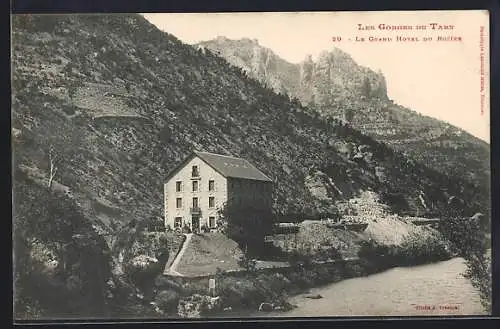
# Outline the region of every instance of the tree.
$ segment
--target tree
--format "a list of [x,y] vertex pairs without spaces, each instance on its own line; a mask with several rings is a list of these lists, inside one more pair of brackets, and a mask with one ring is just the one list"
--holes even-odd
[[230,202],[227,202],[219,211],[219,223],[221,232],[230,238],[235,240],[242,246],[248,247],[251,249],[257,249],[263,245],[265,236],[271,232],[274,224],[274,215],[271,210],[255,205],[241,205]]
[[46,153],[48,165],[48,173],[47,186],[50,190],[52,188],[53,182],[57,175],[61,175],[62,171],[68,166],[68,162],[74,159],[74,157],[78,155],[79,145],[81,144],[83,137],[82,131],[78,128],[74,128],[66,130],[61,129],[61,127],[51,123],[51,127],[47,131],[53,134],[48,136],[47,140]]
[[56,152],[54,145],[50,144],[52,145],[49,145],[48,155],[49,159],[49,175],[47,185],[48,188],[51,189],[53,181],[54,178],[59,168],[58,165],[60,161],[61,157],[61,154]]

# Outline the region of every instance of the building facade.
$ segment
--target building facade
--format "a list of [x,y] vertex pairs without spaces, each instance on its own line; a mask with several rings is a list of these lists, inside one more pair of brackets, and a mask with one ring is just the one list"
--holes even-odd
[[273,181],[254,166],[244,159],[228,156],[204,152],[193,152],[193,154],[183,161],[167,178],[164,188],[164,215],[166,228],[179,229],[186,227],[195,232],[199,232],[204,228],[217,231],[219,211],[227,202],[233,202],[238,205],[255,205],[266,208],[272,209]]

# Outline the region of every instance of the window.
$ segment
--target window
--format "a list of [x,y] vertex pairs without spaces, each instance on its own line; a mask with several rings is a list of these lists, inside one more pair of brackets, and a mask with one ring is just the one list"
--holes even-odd
[[197,192],[198,190],[198,181],[193,181],[192,184],[192,190],[193,192]]
[[176,201],[176,208],[182,208],[182,198],[177,198]]
[[210,217],[209,218],[209,227],[211,228],[215,228],[216,226],[215,219],[216,218],[212,216]]
[[174,228],[181,228],[182,226],[182,217],[175,217],[174,222]]
[[214,184],[215,184],[214,180],[209,180],[209,191],[214,191]]
[[176,192],[181,192],[182,181],[181,183],[181,181],[177,181],[176,184]]
[[193,208],[198,208],[198,199],[199,198],[195,197],[193,199]]
[[213,197],[209,197],[209,208],[211,208],[215,207],[215,198]]
[[192,166],[192,177],[199,177],[199,173],[198,166]]

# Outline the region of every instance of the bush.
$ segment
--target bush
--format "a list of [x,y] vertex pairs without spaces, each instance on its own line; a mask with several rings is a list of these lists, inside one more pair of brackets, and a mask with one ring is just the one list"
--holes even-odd
[[164,232],[165,230],[164,222],[155,217],[148,217],[145,221],[145,223],[144,224],[146,229],[150,232]]
[[205,233],[206,233],[210,232],[210,228],[205,224],[204,223],[201,227],[201,231]]
[[440,231],[452,244],[453,250],[466,260],[467,268],[466,276],[470,279],[473,286],[480,290],[481,301],[485,309],[489,312],[491,311],[492,290],[491,259],[485,255],[489,246],[485,238],[485,231],[481,222],[470,218],[457,218],[451,217],[443,220],[440,224]]
[[161,310],[167,313],[170,313],[178,311],[177,310],[178,303],[180,298],[179,294],[175,291],[171,290],[164,290],[160,292],[159,292],[156,297],[155,299],[158,306]]
[[329,248],[318,250],[315,256],[316,259],[322,261],[326,261],[342,259],[343,258],[341,254],[336,248],[332,247],[327,247]]
[[411,265],[424,263],[434,261],[445,260],[451,256],[450,248],[446,242],[445,238],[437,232],[426,235],[423,237],[419,234],[411,233],[406,236],[400,246],[395,250],[396,252],[395,256],[400,264],[405,265]]
[[291,251],[288,256],[288,261],[292,267],[309,266],[311,263],[311,258],[307,255],[301,253],[296,250]]
[[442,235],[437,232],[424,235],[416,233],[410,233],[404,237],[400,245],[386,245],[380,244],[373,240],[363,241],[360,249],[358,253],[359,257],[367,260],[374,261],[387,265],[413,265],[442,260],[448,259],[451,255],[450,248],[445,239]]
[[375,240],[369,239],[371,240],[363,241],[361,242],[359,251],[358,252],[358,257],[369,260],[375,259],[379,257],[389,255],[390,246],[378,244]]
[[221,232],[230,238],[236,241],[241,245],[246,245],[250,249],[257,251],[264,245],[265,236],[272,232],[274,224],[275,217],[269,209],[258,207],[260,206],[241,206],[233,203],[229,203],[220,209],[219,210],[219,227]]
[[242,255],[240,258],[239,262],[238,260],[238,265],[244,268],[248,271],[255,271],[256,269],[256,260],[254,259],[249,258],[247,255]]
[[184,225],[182,229],[182,233],[183,233],[187,234],[192,232],[188,225]]

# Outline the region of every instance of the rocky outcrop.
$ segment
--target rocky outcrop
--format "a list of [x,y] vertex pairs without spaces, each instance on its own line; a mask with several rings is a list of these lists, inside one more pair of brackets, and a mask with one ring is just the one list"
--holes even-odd
[[296,97],[304,104],[326,105],[338,99],[342,99],[348,96],[361,96],[367,98],[375,97],[382,99],[387,99],[385,78],[381,72],[375,72],[360,66],[346,53],[337,48],[320,53],[317,59],[313,60],[312,55],[307,55],[303,61],[297,64],[292,64],[285,61],[268,48],[259,45],[258,41],[248,39],[232,40],[222,37],[200,43],[195,46],[204,49],[208,48],[225,58],[228,62],[245,70],[248,75],[258,80],[278,93],[286,94],[292,97]]
[[148,272],[154,270],[156,266],[157,267],[159,262],[156,258],[145,255],[139,255],[130,260],[129,264],[128,265],[128,269],[132,272],[136,272],[141,271]]
[[201,42],[195,46],[204,49],[209,49],[225,58],[231,64],[241,68],[250,76],[264,83],[278,93],[287,94],[292,90],[295,91],[298,87],[295,83],[299,76],[299,70],[298,66],[289,63],[277,56],[271,49],[264,47],[259,44],[258,40],[245,38],[238,40],[233,40],[223,37],[219,37],[207,43]]
[[[301,63],[291,64],[280,58],[270,50],[249,39],[235,40],[225,38],[201,42],[204,47],[214,50],[229,61],[233,65],[244,68],[248,75],[280,93],[284,93],[293,98],[297,98],[302,104],[307,105],[326,116],[337,118],[350,123],[354,128],[407,154],[439,171],[459,177],[465,177],[479,184],[489,184],[489,148],[487,144],[457,128],[435,119],[423,116],[411,110],[398,105],[387,97],[387,82],[381,70],[375,71],[357,64],[348,54],[337,48],[320,53],[315,59],[309,54]],[[465,158],[458,154],[471,154]]]
[[221,302],[219,297],[212,297],[204,295],[195,294],[189,297],[180,300],[178,306],[178,315],[183,318],[199,318],[203,316],[221,311]]

